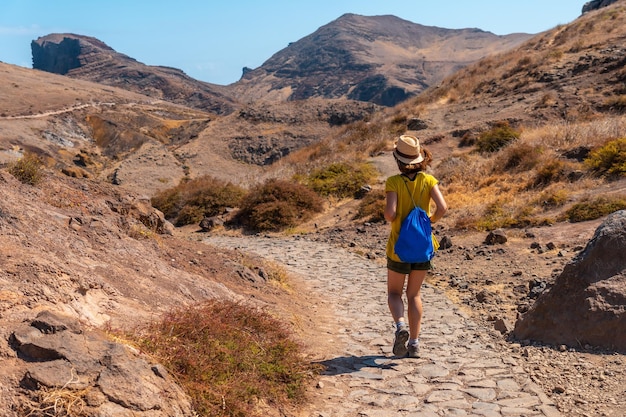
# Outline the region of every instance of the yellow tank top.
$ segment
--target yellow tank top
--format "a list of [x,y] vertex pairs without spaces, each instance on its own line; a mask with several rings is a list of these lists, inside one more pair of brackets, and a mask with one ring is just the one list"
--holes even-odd
[[[433,187],[439,183],[435,176],[422,172],[417,174],[413,182],[406,176],[399,174],[389,177],[386,182],[385,188],[385,192],[395,192],[398,197],[397,209],[395,218],[391,223],[391,229],[386,248],[386,253],[387,257],[397,262],[401,261],[394,251],[394,247],[398,237],[402,222],[414,207],[411,195],[411,193],[416,204],[423,209],[430,217],[430,193]],[[433,242],[437,250],[438,244],[433,235]]]

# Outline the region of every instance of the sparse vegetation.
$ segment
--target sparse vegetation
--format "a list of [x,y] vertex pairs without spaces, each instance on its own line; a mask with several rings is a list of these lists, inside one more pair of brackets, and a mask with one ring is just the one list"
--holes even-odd
[[305,389],[308,378],[313,375],[315,368],[302,358],[301,349],[285,326],[266,312],[253,307],[226,301],[212,301],[197,306],[171,311],[163,319],[127,337],[135,340],[142,349],[157,358],[175,376],[192,400],[196,412],[203,416],[222,416],[245,417],[265,415],[260,404],[276,407],[301,403],[305,397]]
[[42,180],[43,176],[42,163],[38,156],[33,153],[28,152],[16,161],[9,164],[8,169],[9,172],[22,183],[32,185],[37,185]]
[[79,390],[65,389],[52,389],[43,387],[34,392],[34,397],[27,403],[21,405],[21,413],[26,416],[33,417],[58,417],[62,416],[71,417],[90,417],[86,410],[88,389]]
[[495,172],[519,172],[528,171],[534,168],[539,162],[539,158],[542,152],[542,148],[532,146],[524,142],[517,142],[503,150],[501,154],[496,157],[494,163],[494,168]]
[[604,107],[610,110],[614,110],[620,112],[625,112],[626,110],[626,95],[621,95],[607,100]]
[[509,126],[508,122],[500,122],[490,129],[480,134],[476,142],[477,147],[479,152],[484,153],[492,153],[497,151],[506,146],[513,141],[518,139],[521,133],[517,131]]
[[586,165],[590,167],[594,171],[600,175],[605,175],[611,178],[622,177],[626,176],[626,137],[610,141],[600,148],[593,151],[585,161]]
[[280,231],[290,227],[294,227],[311,218],[313,214],[323,211],[323,199],[312,190],[301,184],[289,181],[274,179],[270,179],[263,184],[253,189],[243,198],[240,210],[235,220],[248,229],[254,231]]
[[307,185],[321,196],[331,196],[341,198],[354,197],[360,190],[365,185],[375,177],[376,171],[372,165],[365,163],[353,164],[345,162],[337,162],[316,170],[310,174],[305,181]]
[[132,238],[138,240],[146,240],[153,239],[159,242],[159,237],[157,233],[152,230],[148,229],[147,227],[142,224],[134,224],[130,226],[130,227],[127,233]]
[[598,219],[619,210],[626,209],[626,197],[624,196],[609,197],[601,196],[576,203],[569,209],[565,212],[565,219],[571,222],[579,222]]
[[384,221],[385,194],[384,190],[374,190],[365,195],[365,196],[360,202],[356,213],[354,217],[356,219],[363,219],[370,222],[380,222]]
[[163,212],[166,218],[178,226],[200,222],[203,218],[222,214],[227,207],[236,207],[245,193],[244,189],[231,183],[220,180],[210,176],[204,176],[199,178],[181,182],[178,186],[163,191],[155,195],[151,201],[153,206]]

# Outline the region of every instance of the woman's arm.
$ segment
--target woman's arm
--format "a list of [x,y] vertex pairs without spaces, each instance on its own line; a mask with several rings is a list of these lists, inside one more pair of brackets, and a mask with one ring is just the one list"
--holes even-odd
[[384,217],[388,222],[392,222],[395,218],[397,213],[397,193],[389,190],[386,194],[386,203],[384,213]]
[[437,184],[431,189],[430,196],[436,205],[436,210],[434,214],[430,217],[431,223],[434,223],[443,217],[448,208],[444,198]]

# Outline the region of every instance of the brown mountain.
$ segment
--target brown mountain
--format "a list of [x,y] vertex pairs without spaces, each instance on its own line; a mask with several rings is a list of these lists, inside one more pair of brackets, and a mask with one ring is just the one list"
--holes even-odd
[[32,41],[31,46],[33,58],[33,68],[49,72],[117,87],[140,93],[155,99],[159,99],[188,106],[218,114],[227,114],[233,111],[235,104],[222,86],[201,82],[190,77],[180,70],[174,68],[158,66],[148,66],[114,50],[104,43],[95,38],[72,34],[51,34]]
[[499,36],[477,29],[446,29],[420,25],[392,16],[377,16],[369,17],[352,14],[346,14],[275,54],[259,68],[246,71],[241,80],[232,86],[236,96],[257,100],[300,100],[314,97],[339,98],[371,102],[385,106],[392,106],[438,83],[446,76],[466,65],[488,55],[509,49],[528,39],[532,35],[518,34]]
[[370,17],[347,14],[275,54],[260,67],[253,70],[246,70],[241,80],[227,87],[210,84],[191,79],[180,70],[156,66],[147,66],[125,55],[118,53],[96,38],[69,34],[51,34],[32,41],[33,68],[132,90],[153,97],[221,114],[230,113],[234,107],[233,97],[247,103],[254,101],[292,101],[312,98],[343,99],[369,102],[386,106],[392,106],[438,82],[460,68],[485,56],[512,48],[532,36],[527,34],[500,36],[477,29],[454,30],[420,25],[392,16],[378,16]]

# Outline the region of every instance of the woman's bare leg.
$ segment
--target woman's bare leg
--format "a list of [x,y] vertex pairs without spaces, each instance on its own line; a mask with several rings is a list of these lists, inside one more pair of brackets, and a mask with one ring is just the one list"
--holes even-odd
[[402,297],[406,275],[388,269],[387,272],[388,306],[394,321],[394,323],[398,323],[399,321],[404,320],[404,303]]
[[413,270],[409,275],[406,293],[407,293],[408,311],[409,331],[411,339],[417,339],[421,330],[421,323],[423,311],[421,297],[421,288],[426,276],[427,271],[423,270]]

